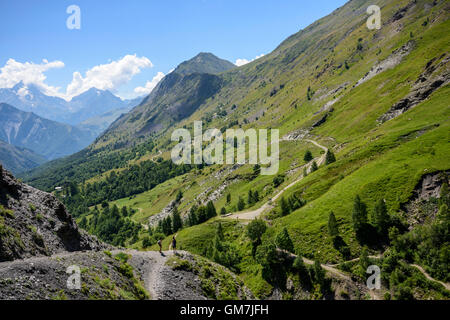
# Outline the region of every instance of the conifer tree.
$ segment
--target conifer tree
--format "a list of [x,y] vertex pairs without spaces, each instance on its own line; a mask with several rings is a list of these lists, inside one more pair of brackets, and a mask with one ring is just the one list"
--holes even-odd
[[328,223],[328,230],[331,237],[335,237],[339,235],[339,233],[337,223],[335,216],[333,212],[331,212],[329,216]]
[[327,165],[332,163],[336,161],[335,154],[334,156],[333,152],[328,149],[326,155],[325,160],[325,164]]
[[182,228],[182,220],[178,210],[177,207],[175,207],[172,213],[172,229],[173,233],[175,233]]
[[304,161],[307,162],[311,161],[313,158],[313,156],[310,150],[307,150],[305,153],[304,157]]
[[237,204],[237,209],[240,211],[244,209],[245,208],[245,204],[242,198],[240,196]]
[[286,227],[285,226],[281,232],[277,234],[275,241],[276,245],[281,249],[285,250],[289,252],[293,252],[294,250],[294,246],[291,238]]
[[286,197],[282,197],[280,201],[281,214],[284,216],[289,214],[290,212],[290,208],[288,203],[285,198]]
[[376,204],[374,210],[373,219],[372,217],[372,222],[374,226],[377,230],[380,235],[382,234],[385,235],[387,234],[387,229],[389,225],[390,216],[389,216],[385,202],[382,198]]
[[208,201],[206,209],[207,219],[209,219],[216,216],[217,214],[216,210],[212,201]]
[[363,225],[367,223],[367,209],[365,203],[361,201],[361,200],[358,194],[355,198],[354,203],[352,217],[354,229],[357,233],[360,230]]
[[313,161],[313,163],[312,163],[310,172],[313,172],[318,170],[318,166],[316,162],[317,161]]

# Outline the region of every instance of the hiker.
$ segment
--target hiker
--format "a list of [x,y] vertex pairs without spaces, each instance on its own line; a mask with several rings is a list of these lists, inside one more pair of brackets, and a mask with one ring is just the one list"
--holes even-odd
[[162,255],[162,242],[160,238],[157,242],[157,244],[158,244],[160,249],[159,250],[159,251]]
[[173,252],[176,253],[176,236],[174,235],[172,239],[171,245],[172,247]]

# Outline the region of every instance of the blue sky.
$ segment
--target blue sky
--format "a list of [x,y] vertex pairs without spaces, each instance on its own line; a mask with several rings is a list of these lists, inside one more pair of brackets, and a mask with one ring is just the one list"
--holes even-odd
[[[42,71],[45,81],[37,73],[35,78],[51,87],[60,87],[60,92],[65,92],[67,87],[73,80],[73,72],[79,72],[84,87],[96,83],[103,86],[109,71],[108,65],[97,72],[106,72],[100,80],[92,79],[95,75],[86,76],[86,72],[96,66],[118,61],[127,55],[137,55],[127,60],[131,64],[135,63],[139,70],[125,79],[119,79],[110,86],[115,93],[123,97],[136,96],[135,88],[146,84],[159,72],[166,74],[179,63],[192,57],[202,51],[211,52],[234,63],[238,59],[250,60],[261,54],[268,54],[285,38],[344,4],[346,0],[323,0],[319,1],[289,0],[154,0],[140,1],[136,0],[122,1],[115,0],[27,1],[0,1],[0,68],[4,67],[9,59],[13,59],[16,63],[3,71],[3,82],[0,74],[0,87],[9,86],[20,77],[18,70],[22,70],[24,75]],[[66,21],[70,14],[66,14],[66,8],[73,3],[81,8],[81,30],[69,30],[66,26]],[[58,61],[55,66],[27,72],[36,64],[44,64]],[[21,65],[27,62],[32,65]]]

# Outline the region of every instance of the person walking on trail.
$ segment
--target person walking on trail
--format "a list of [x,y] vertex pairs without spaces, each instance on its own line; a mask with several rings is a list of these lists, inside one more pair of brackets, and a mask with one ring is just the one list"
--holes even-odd
[[157,243],[159,246],[159,252],[162,253],[162,242],[160,238],[157,242]]
[[174,253],[176,253],[176,235],[174,235],[172,239],[171,246]]

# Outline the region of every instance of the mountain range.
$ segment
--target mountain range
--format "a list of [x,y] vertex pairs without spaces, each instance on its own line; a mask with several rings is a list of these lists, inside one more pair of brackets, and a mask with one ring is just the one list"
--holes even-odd
[[[38,87],[32,84],[25,85],[21,82],[9,89],[0,89],[0,121],[1,127],[0,140],[3,140],[0,160],[11,172],[18,173],[35,167],[43,162],[75,153],[88,145],[122,114],[126,113],[141,102],[143,97],[127,100],[123,100],[114,95],[109,91],[92,88],[72,99],[68,102],[60,98],[45,95]],[[12,164],[16,161],[17,165]]]
[[40,88],[32,84],[25,85],[22,81],[11,88],[0,88],[0,102],[6,103],[26,112],[32,112],[41,117],[51,120],[72,125],[76,125],[93,117],[98,117],[105,113],[120,109],[130,109],[140,103],[143,97],[139,97],[134,99],[127,99],[123,100],[107,90],[100,90],[95,88],[91,88],[67,101],[61,98],[47,95],[42,92]]
[[69,155],[78,151],[90,144],[96,138],[91,130],[85,130],[69,125],[42,118],[31,112],[25,112],[18,109],[5,103],[0,103],[0,139],[15,146],[29,149],[49,160]]

